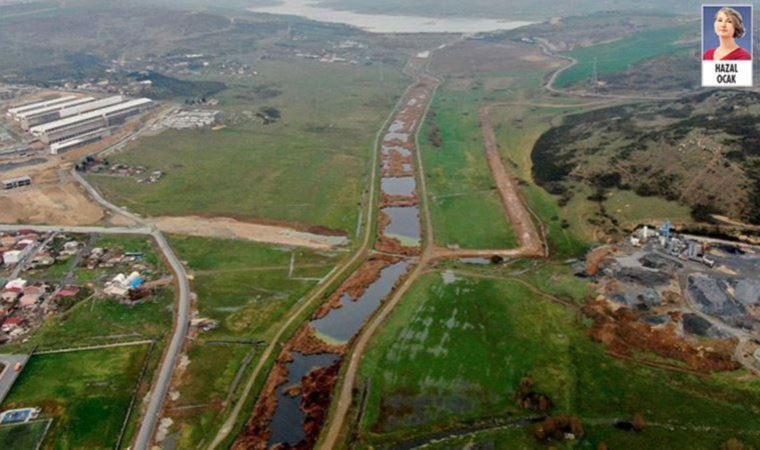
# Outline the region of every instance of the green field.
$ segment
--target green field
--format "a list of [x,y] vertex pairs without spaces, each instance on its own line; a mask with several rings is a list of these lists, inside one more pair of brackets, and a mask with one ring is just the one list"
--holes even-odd
[[[425,168],[430,211],[434,227],[435,242],[440,245],[458,245],[463,248],[510,248],[516,246],[516,239],[506,219],[484,155],[481,130],[479,126],[477,114],[480,97],[477,93],[448,90],[444,87],[439,90],[431,106],[431,112],[421,130],[420,143]],[[434,146],[428,138],[431,129],[434,125],[438,127],[442,144],[438,147]]]
[[594,67],[595,60],[598,75],[623,71],[646,59],[651,58],[686,48],[688,46],[678,42],[685,34],[694,30],[696,26],[693,22],[686,25],[680,25],[658,30],[652,30],[632,35],[612,42],[579,48],[562,54],[566,56],[576,59],[578,63],[559,74],[555,81],[555,87],[562,88],[583,81],[590,81]]
[[[217,96],[228,127],[218,131],[204,130],[170,131],[140,140],[115,159],[119,162],[144,165],[154,170],[162,170],[167,174],[160,182],[150,185],[136,183],[135,179],[94,175],[89,178],[99,186],[110,200],[142,214],[157,215],[197,214],[280,220],[322,226],[352,234],[355,229],[358,213],[357,203],[366,184],[374,137],[408,82],[394,67],[329,65],[302,61],[262,61],[256,63],[261,75],[255,82],[238,82]],[[263,106],[278,108],[283,118],[275,124],[261,125],[251,118]],[[262,100],[254,94],[262,85],[280,91],[281,95]]]
[[3,409],[22,407],[41,407],[42,415],[53,417],[54,421],[45,439],[45,447],[60,449],[93,448],[113,448],[123,423],[139,375],[143,366],[147,345],[58,354],[33,356],[2,405]]
[[658,221],[673,220],[690,222],[691,208],[687,205],[657,197],[643,197],[630,190],[612,190],[608,195],[604,205],[608,212],[615,215],[623,226],[631,228],[645,221]]
[[[628,448],[627,443],[636,443],[638,448],[661,448],[662,439],[669,438],[670,448],[703,448],[702,437],[709,437],[710,442],[724,442],[734,436],[754,445],[760,444],[760,424],[755,420],[760,392],[758,383],[740,382],[741,373],[702,378],[643,366],[614,359],[606,355],[601,345],[591,342],[586,335],[586,328],[573,311],[550,301],[523,283],[525,278],[490,279],[467,277],[460,272],[456,281],[446,285],[440,273],[431,273],[421,279],[394,311],[366,354],[360,372],[370,387],[360,428],[360,440],[371,445],[391,445],[446,429],[465,427],[478,420],[491,419],[509,420],[537,414],[517,407],[516,400],[517,385],[524,376],[532,377],[535,391],[547,394],[555,405],[553,411],[574,414],[590,425],[584,438],[577,442],[581,449],[605,439],[613,448]],[[615,421],[628,419],[636,412],[642,413],[653,428],[644,430],[641,436],[653,435],[653,439],[636,438],[613,428]],[[525,434],[510,432],[497,448],[513,448],[526,442]],[[686,437],[683,441],[672,440],[674,435],[662,435],[664,426],[691,432],[675,434]]]
[[0,448],[7,449],[36,449],[44,437],[48,424],[48,420],[36,420],[25,424],[5,425],[0,426]]
[[[179,387],[180,396],[174,406],[196,406],[188,410],[179,409],[172,413],[182,448],[194,447],[214,434],[225,417],[221,412],[234,380],[248,354],[254,351],[252,362],[247,369],[256,364],[260,347],[254,342],[270,340],[291,307],[315,284],[317,279],[327,274],[338,261],[339,255],[331,255],[298,248],[292,248],[240,241],[178,236],[170,236],[170,242],[180,258],[187,261],[190,271],[194,274],[193,289],[197,296],[196,304],[198,315],[218,321],[218,328],[200,334],[188,351],[189,362]],[[288,276],[292,257],[294,262],[292,277]]]

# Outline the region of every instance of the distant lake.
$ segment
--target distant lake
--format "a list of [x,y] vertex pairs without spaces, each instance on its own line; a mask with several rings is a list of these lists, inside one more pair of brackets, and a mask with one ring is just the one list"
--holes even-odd
[[312,0],[283,0],[279,5],[264,7],[258,7],[248,8],[253,12],[299,16],[316,21],[348,24],[373,33],[471,33],[513,29],[530,24],[531,22],[476,18],[438,18],[414,16],[363,14],[346,11],[339,11],[318,6],[318,1]]

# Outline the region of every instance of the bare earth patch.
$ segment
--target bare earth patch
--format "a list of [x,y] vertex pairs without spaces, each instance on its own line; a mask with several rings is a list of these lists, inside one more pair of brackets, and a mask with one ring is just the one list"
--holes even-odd
[[104,216],[103,210],[90,200],[83,190],[75,182],[69,182],[62,185],[47,186],[10,192],[0,197],[0,222],[9,223],[53,224],[74,226],[79,225],[88,225],[98,223]]
[[160,217],[151,220],[163,232],[196,236],[226,239],[238,239],[311,248],[319,250],[328,250],[347,243],[347,238],[340,236],[330,236],[300,231],[286,226],[268,225],[244,222],[229,218],[206,218],[195,216],[187,216],[183,217]]

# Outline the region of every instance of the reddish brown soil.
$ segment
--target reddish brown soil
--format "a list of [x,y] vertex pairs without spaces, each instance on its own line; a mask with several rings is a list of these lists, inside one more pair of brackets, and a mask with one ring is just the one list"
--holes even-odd
[[383,193],[380,199],[380,208],[392,206],[416,206],[419,202],[419,198],[416,194],[412,196],[390,195]]
[[381,235],[378,239],[375,245],[375,249],[381,252],[406,256],[415,256],[421,254],[421,247],[409,247],[403,246],[399,240],[395,238],[391,238]]
[[[286,365],[293,360],[292,353],[297,352],[307,355],[326,353],[344,354],[346,346],[331,346],[315,336],[312,327],[306,322],[284,347],[273,368],[263,388],[253,414],[232,447],[233,450],[254,449],[265,449],[271,436],[270,423],[277,406],[277,389],[287,381],[288,375]],[[319,393],[326,387],[320,385],[318,388],[303,381],[288,387],[287,394],[293,396],[303,394],[302,407],[307,414],[306,422],[308,426],[310,420],[321,427],[326,409],[326,405],[319,412]],[[317,380],[321,382],[329,382],[329,373],[322,369],[311,372],[304,380]],[[309,436],[307,427],[307,441],[311,444],[307,448],[311,448],[317,436]],[[330,393],[335,382],[334,378],[326,393],[328,404]],[[340,359],[334,366],[339,367]],[[320,375],[313,374],[320,371]],[[333,377],[337,376],[337,370]],[[308,401],[304,402],[308,395]]]
[[303,380],[301,385],[302,387],[301,410],[305,412],[306,416],[304,420],[304,429],[306,437],[301,448],[307,449],[311,449],[315,444],[326,418],[334,386],[335,386],[342,360],[338,360],[333,365],[310,372]]
[[[383,157],[382,159],[385,164],[381,172],[382,177],[395,177],[410,176],[414,175],[414,172],[409,170],[404,170],[403,165],[406,164],[413,165],[413,155],[405,156],[401,155],[399,152],[391,151],[389,155]],[[404,144],[405,145],[399,145],[411,151],[412,150],[411,146]],[[399,141],[390,141],[394,143]],[[385,145],[388,145],[387,141]]]
[[389,217],[381,211],[378,218],[378,238],[375,244],[375,249],[381,252],[398,255],[411,256],[419,255],[421,252],[421,247],[408,247],[403,245],[398,239],[385,236],[384,231],[390,222]]
[[703,372],[732,371],[740,368],[740,364],[733,360],[734,342],[717,341],[709,343],[709,347],[705,343],[695,344],[677,335],[673,326],[655,328],[639,321],[635,312],[622,307],[612,312],[602,301],[590,301],[583,309],[584,314],[593,319],[594,323],[590,332],[592,338],[605,344],[610,353],[631,357],[636,349],[651,352],[663,357],[683,362],[696,371]]
[[286,349],[299,352],[305,355],[311,355],[325,353],[335,353],[341,355],[346,351],[346,345],[330,345],[317,337],[312,327],[309,323],[305,323],[291,339],[286,345]]
[[341,299],[343,294],[347,294],[353,299],[359,298],[364,292],[369,285],[379,278],[382,269],[398,261],[398,258],[385,255],[376,255],[368,260],[342,284],[340,288],[333,293],[326,302],[324,302],[311,318],[318,319],[327,315],[331,309],[336,309],[342,307],[342,303]]
[[604,246],[603,247],[599,247],[589,252],[586,258],[586,274],[589,276],[593,276],[597,274],[602,264],[613,252],[613,247]]

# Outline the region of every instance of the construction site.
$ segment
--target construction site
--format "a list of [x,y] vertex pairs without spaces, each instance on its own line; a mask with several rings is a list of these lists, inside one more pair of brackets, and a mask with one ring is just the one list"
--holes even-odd
[[578,275],[591,277],[597,292],[596,300],[587,304],[586,313],[596,320],[592,335],[609,346],[611,352],[629,354],[636,348],[651,350],[657,354],[685,362],[693,369],[700,371],[732,370],[743,366],[756,374],[760,374],[760,247],[698,236],[674,233],[668,221],[657,229],[643,227],[635,231],[626,242],[598,248],[589,253],[584,270]]

